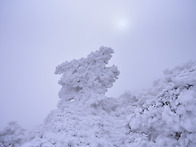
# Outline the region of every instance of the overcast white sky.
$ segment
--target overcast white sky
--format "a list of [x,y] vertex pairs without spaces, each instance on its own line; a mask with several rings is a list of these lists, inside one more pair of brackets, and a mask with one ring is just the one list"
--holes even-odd
[[31,128],[36,125],[41,123],[51,109],[55,109],[58,101],[58,92],[61,88],[57,83],[60,76],[54,75],[55,67],[65,61],[85,57],[92,51],[96,50],[102,45],[112,47],[115,52],[110,63],[117,65],[121,73],[118,79],[107,95],[117,97],[127,90],[133,91],[145,88],[149,88],[154,80],[162,76],[162,72],[167,68],[171,68],[184,62],[196,59],[196,0],[95,0],[12,0],[0,0],[0,7],[0,90],[0,130],[8,121],[15,120],[25,128]]

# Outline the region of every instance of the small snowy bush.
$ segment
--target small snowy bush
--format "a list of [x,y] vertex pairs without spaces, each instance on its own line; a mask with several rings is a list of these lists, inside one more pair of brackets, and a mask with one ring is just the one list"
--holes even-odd
[[15,122],[10,122],[6,128],[0,132],[0,147],[17,147],[21,145],[23,143],[24,139],[24,130]]

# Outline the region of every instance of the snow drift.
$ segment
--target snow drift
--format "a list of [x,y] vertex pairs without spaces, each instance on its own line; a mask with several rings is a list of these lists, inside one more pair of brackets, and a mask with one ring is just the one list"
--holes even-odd
[[[38,128],[32,131],[30,135],[22,141],[18,142],[15,146],[30,147],[113,147],[132,147],[145,146],[149,147],[156,146],[162,147],[167,146],[196,146],[196,128],[195,124],[196,120],[196,62],[192,61],[170,70],[165,71],[165,77],[154,82],[154,86],[149,90],[145,90],[138,94],[134,94],[127,92],[122,95],[118,98],[111,98],[104,96],[108,88],[111,88],[116,79],[118,78],[119,72],[116,66],[107,66],[108,62],[112,56],[113,52],[112,48],[102,47],[97,51],[93,52],[85,58],[63,63],[56,68],[55,74],[63,74],[59,82],[62,87],[59,93],[60,100],[57,109],[50,112],[42,125]],[[10,146],[6,141],[6,131],[0,133],[0,146]],[[13,145],[14,139],[10,141]]]

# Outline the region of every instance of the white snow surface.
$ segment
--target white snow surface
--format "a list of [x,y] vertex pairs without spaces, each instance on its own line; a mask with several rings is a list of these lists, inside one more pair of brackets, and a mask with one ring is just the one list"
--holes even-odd
[[[57,109],[50,112],[41,126],[34,130],[24,139],[23,144],[15,144],[15,146],[30,147],[146,147],[163,147],[167,146],[176,147],[192,147],[196,146],[196,63],[194,60],[170,70],[165,70],[165,78],[155,81],[152,89],[144,90],[139,93],[134,94],[130,92],[126,92],[118,98],[110,98],[105,96],[106,89],[112,87],[112,85],[118,77],[119,72],[116,66],[107,66],[109,60],[112,56],[113,50],[110,48],[102,47],[97,51],[93,52],[85,58],[68,62],[65,62],[57,67],[55,73],[63,75],[59,82],[62,87],[59,93],[60,100]],[[0,133],[0,139],[2,146],[6,139],[2,139],[5,134]]]

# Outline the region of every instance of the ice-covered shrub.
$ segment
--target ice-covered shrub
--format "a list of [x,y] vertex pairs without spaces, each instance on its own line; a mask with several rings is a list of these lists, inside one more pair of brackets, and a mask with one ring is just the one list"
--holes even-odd
[[20,146],[23,142],[25,137],[24,134],[24,129],[23,129],[15,122],[9,122],[7,127],[3,130],[0,133],[0,147],[16,147]]
[[165,71],[165,77],[163,80],[159,80],[155,82],[153,88],[149,91],[144,93],[137,96],[139,100],[137,109],[135,111],[131,116],[129,125],[132,133],[143,134],[147,137],[149,141],[159,146],[196,146],[196,124],[195,126],[196,118],[196,62],[189,62],[187,63],[170,70]]

